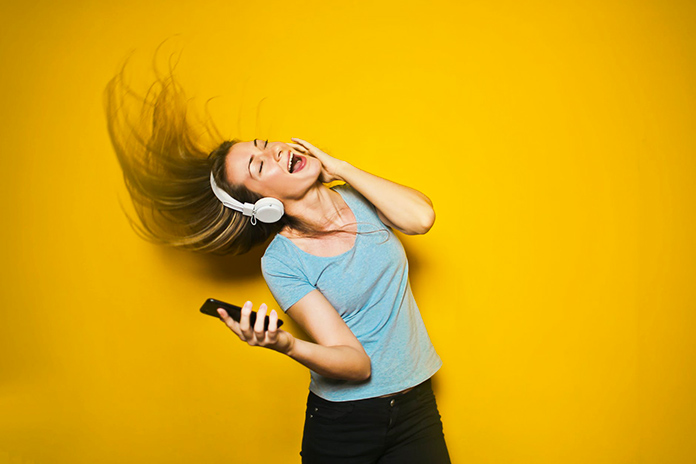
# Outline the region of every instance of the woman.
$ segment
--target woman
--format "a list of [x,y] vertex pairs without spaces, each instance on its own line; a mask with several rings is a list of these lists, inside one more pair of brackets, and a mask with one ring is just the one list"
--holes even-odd
[[[314,340],[305,341],[277,328],[278,314],[270,310],[268,330],[262,325],[269,309],[262,303],[254,326],[250,325],[251,303],[245,303],[239,323],[231,319],[223,309],[219,309],[220,318],[244,342],[278,351],[308,367],[312,373],[301,453],[304,463],[449,463],[440,417],[429,380],[442,364],[430,341],[408,283],[408,267],[404,251],[392,228],[407,234],[424,234],[431,228],[435,216],[430,200],[418,191],[378,177],[332,157],[307,142],[227,141],[207,155],[191,134],[195,132],[186,117],[185,97],[171,78],[162,79],[145,99],[144,113],[152,125],[143,131],[126,122],[121,96],[129,94],[118,77],[111,82],[106,93],[110,133],[141,223],[139,231],[152,240],[200,251],[241,253],[275,235],[262,258],[263,276],[280,307]],[[324,184],[335,181],[346,183],[330,189]]]

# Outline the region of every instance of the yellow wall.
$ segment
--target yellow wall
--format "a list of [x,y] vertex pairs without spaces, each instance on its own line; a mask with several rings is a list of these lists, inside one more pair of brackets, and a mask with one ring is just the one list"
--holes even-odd
[[130,52],[133,81],[146,82],[149,62],[158,43],[183,52],[179,68],[182,81],[197,103],[217,94],[211,111],[225,134],[244,137],[304,138],[359,166],[421,189],[433,198],[439,219],[429,235],[404,239],[412,261],[412,285],[433,340],[445,364],[435,382],[452,458],[457,463],[691,463],[696,461],[694,351],[696,295],[695,195],[696,7],[692,1],[479,2],[446,0],[419,2],[177,0],[2,2],[0,35],[2,258],[2,308],[0,312],[0,463],[297,463],[308,375],[304,368],[273,352],[246,347],[216,321],[198,314],[198,305],[209,295],[235,302],[272,300],[258,270],[260,251],[243,258],[210,258],[162,249],[143,242],[130,229],[118,203],[128,201],[105,129],[101,91]]

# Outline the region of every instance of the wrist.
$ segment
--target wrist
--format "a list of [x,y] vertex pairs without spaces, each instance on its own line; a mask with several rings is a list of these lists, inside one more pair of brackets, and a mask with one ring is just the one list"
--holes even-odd
[[350,182],[346,179],[350,177],[350,173],[352,169],[355,169],[355,167],[346,161],[340,161],[333,175],[334,179],[340,181],[349,183]]
[[287,338],[287,342],[283,346],[279,347],[277,351],[278,351],[292,358],[296,340],[294,336],[287,332],[284,332]]

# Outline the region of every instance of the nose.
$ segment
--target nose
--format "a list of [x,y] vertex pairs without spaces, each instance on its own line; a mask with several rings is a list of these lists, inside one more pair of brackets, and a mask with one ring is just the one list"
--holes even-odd
[[270,157],[274,160],[279,162],[282,156],[282,148],[281,144],[273,143],[268,145],[266,150],[264,150],[264,154],[265,154]]

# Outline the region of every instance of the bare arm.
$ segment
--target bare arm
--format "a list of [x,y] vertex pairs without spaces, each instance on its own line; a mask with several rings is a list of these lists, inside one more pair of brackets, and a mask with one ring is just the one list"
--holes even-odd
[[287,310],[287,314],[302,327],[305,331],[316,343],[295,339],[295,343],[287,353],[291,357],[319,374],[333,378],[341,378],[351,380],[364,380],[370,377],[371,370],[370,361],[361,344],[336,311],[319,290],[314,290],[308,294]]
[[368,379],[371,373],[370,360],[360,343],[325,297],[318,290],[314,290],[288,309],[287,313],[316,343],[297,339],[288,332],[277,329],[278,316],[275,310],[271,311],[268,331],[262,330],[267,308],[264,303],[260,307],[255,326],[251,327],[249,321],[251,310],[251,303],[247,302],[242,309],[242,316],[239,323],[233,320],[222,309],[218,310],[226,325],[244,341],[253,346],[263,346],[283,353],[321,375],[332,378],[359,381]]
[[435,215],[432,203],[428,197],[416,190],[369,173],[349,164],[345,163],[340,171],[340,178],[349,184],[359,192],[376,207],[381,220],[386,224],[408,235],[416,235],[428,233],[434,222]]
[[388,180],[366,172],[346,162],[332,157],[304,140],[293,138],[295,147],[309,153],[321,161],[323,166],[322,181],[327,182],[338,180],[345,181],[358,191],[376,207],[381,220],[386,224],[406,234],[412,235],[423,234],[429,231],[435,221],[435,214],[432,203],[426,195],[414,189]]

